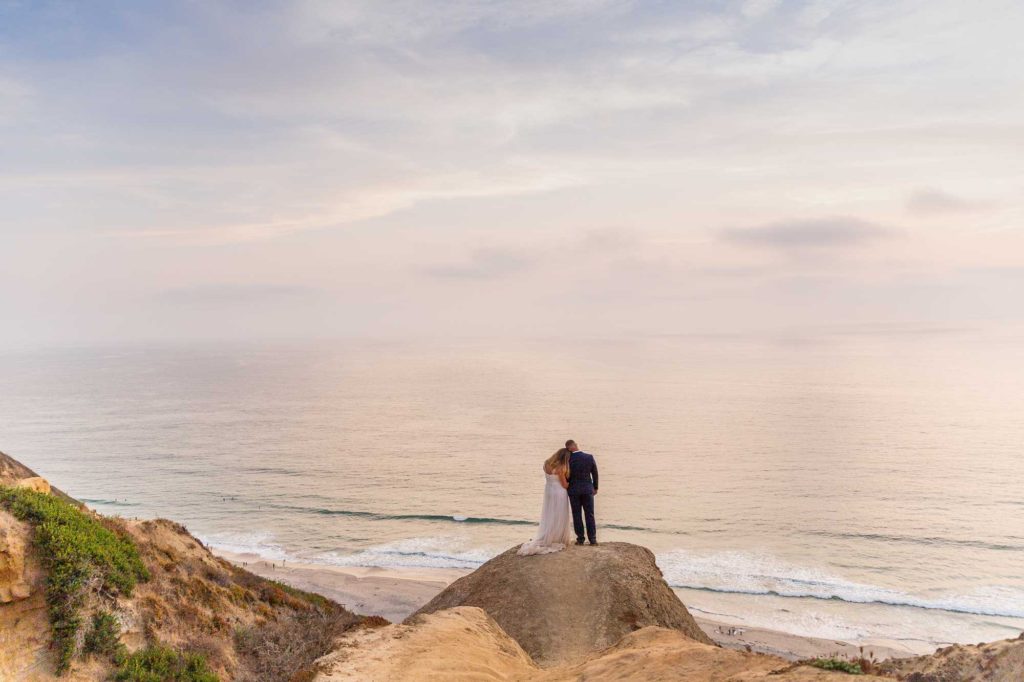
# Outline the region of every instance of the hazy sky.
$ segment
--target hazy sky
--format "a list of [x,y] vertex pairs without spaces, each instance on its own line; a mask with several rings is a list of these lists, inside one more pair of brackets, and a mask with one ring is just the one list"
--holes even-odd
[[56,2],[0,2],[0,346],[154,340],[423,335],[599,335],[724,332],[840,324],[953,324],[1024,318],[1024,4],[1017,0],[657,2],[576,1],[454,2]]

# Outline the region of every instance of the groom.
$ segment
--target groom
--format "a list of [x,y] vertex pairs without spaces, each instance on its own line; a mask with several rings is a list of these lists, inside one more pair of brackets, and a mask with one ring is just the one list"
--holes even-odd
[[577,545],[584,545],[584,525],[582,515],[585,514],[587,539],[591,545],[597,545],[596,524],[594,512],[594,497],[598,491],[598,470],[594,456],[580,450],[574,440],[567,440],[564,446],[570,451],[569,464],[570,471],[567,492],[570,502]]

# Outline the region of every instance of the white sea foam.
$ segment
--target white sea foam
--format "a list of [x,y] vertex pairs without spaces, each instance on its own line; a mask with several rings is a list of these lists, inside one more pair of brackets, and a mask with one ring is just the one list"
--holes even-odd
[[281,561],[290,560],[294,561],[298,558],[289,553],[275,541],[269,533],[243,533],[241,534],[219,534],[196,536],[199,540],[209,547],[234,554],[252,554],[269,561]]
[[[893,605],[983,615],[1024,618],[1024,591],[1011,586],[989,585],[958,593],[937,593],[918,595],[901,590],[849,580],[821,568],[790,563],[772,555],[734,551],[699,553],[686,550],[674,550],[657,555],[657,562],[669,584],[674,587],[737,594],[836,600],[852,603]],[[411,538],[368,547],[351,552],[335,551],[302,558],[288,552],[267,533],[210,535],[199,538],[207,545],[236,554],[254,554],[270,561],[290,560],[341,566],[475,569],[504,549],[473,546],[465,537],[443,536]]]
[[810,608],[782,612],[778,609],[772,608],[760,609],[751,604],[745,604],[742,614],[724,614],[703,609],[686,599],[686,606],[695,616],[704,615],[712,619],[743,627],[756,627],[782,631],[796,635],[853,642],[878,634],[862,624],[852,622],[840,615]]
[[312,560],[337,566],[358,566],[474,569],[497,554],[497,550],[469,546],[465,539],[456,537],[426,537],[407,539],[375,546],[352,553],[331,552],[319,555]]
[[874,603],[995,616],[1024,617],[1024,591],[1014,587],[994,585],[977,588],[961,593],[917,595],[900,590],[848,580],[819,568],[792,564],[771,555],[732,551],[704,554],[681,550],[658,554],[657,561],[669,585],[676,587],[755,595],[770,595],[840,600],[853,603]]

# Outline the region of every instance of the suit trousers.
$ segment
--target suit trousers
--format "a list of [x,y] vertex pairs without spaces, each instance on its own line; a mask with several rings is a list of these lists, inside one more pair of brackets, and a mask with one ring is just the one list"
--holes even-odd
[[583,517],[585,516],[587,537],[591,543],[597,543],[595,514],[594,513],[594,494],[578,494],[576,495],[569,495],[569,499],[572,513],[574,529],[578,542],[583,542],[584,538],[584,521]]

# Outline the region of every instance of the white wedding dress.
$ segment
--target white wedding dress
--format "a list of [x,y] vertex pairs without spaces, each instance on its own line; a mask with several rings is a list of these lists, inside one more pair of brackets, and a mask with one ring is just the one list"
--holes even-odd
[[571,522],[571,514],[568,496],[565,489],[561,485],[558,474],[544,474],[546,479],[540,525],[534,538],[520,547],[517,554],[522,555],[530,555],[550,553],[562,550],[570,543],[572,535]]

